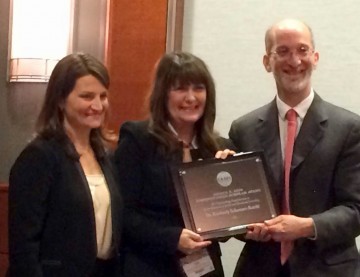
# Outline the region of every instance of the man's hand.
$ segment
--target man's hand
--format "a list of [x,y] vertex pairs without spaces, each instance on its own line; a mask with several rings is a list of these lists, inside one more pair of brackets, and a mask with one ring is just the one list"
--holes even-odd
[[314,223],[312,218],[305,218],[299,217],[292,215],[281,215],[269,220],[265,220],[265,225],[272,239],[279,242],[282,241],[286,241],[295,240],[301,238],[305,238],[314,237],[315,233],[314,228]]
[[271,238],[271,236],[269,232],[268,231],[268,227],[263,223],[255,223],[257,224],[252,224],[248,226],[247,227],[247,232],[245,235],[245,239],[248,239],[256,241],[260,241],[265,242],[270,240]]

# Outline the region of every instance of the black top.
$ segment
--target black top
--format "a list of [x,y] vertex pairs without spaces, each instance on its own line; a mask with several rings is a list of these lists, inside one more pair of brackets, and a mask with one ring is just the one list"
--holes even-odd
[[[11,170],[9,192],[9,224],[10,276],[40,276],[87,276],[93,268],[97,252],[95,221],[92,199],[88,184],[78,158],[71,155],[66,147],[73,146],[72,144],[66,144],[55,139],[49,139],[36,138],[24,150],[19,156]],[[107,157],[97,158],[106,180],[110,192],[112,215],[113,231],[112,231],[116,256],[118,252],[122,226],[122,202],[114,176],[112,167]]]
[[[153,135],[149,133],[147,120],[139,122],[127,122],[121,127],[119,145],[115,153],[115,160],[123,195],[125,200],[124,229],[125,252],[124,257],[124,276],[166,276],[170,277],[183,276],[182,270],[179,263],[179,259],[183,254],[177,248],[180,235],[184,225],[173,182],[171,177],[170,166],[182,161],[182,151],[176,152],[169,156],[165,155],[162,147]],[[219,244],[215,241],[207,249],[213,261],[216,270],[205,276],[223,276],[223,272],[220,258],[221,254]],[[216,153],[209,153],[211,158]]]

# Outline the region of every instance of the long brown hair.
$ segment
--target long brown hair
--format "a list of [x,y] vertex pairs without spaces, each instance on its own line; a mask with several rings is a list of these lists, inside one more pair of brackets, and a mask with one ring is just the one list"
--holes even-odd
[[[46,138],[56,137],[60,139],[66,137],[63,124],[64,120],[64,112],[62,106],[69,95],[74,88],[77,80],[82,77],[88,75],[92,75],[108,90],[110,82],[108,71],[104,65],[94,57],[89,54],[81,53],[75,53],[67,56],[60,60],[55,67],[50,77],[47,88],[43,105],[36,124],[36,131],[39,136]],[[100,153],[104,142],[112,142],[115,138],[112,132],[106,129],[106,123],[104,122],[101,127],[91,130],[90,135],[90,140],[95,152]],[[105,119],[109,116],[105,113]]]
[[175,52],[173,53],[165,54],[159,61],[156,68],[150,99],[150,131],[162,144],[167,152],[171,152],[179,147],[179,143],[169,128],[168,124],[170,115],[168,109],[168,97],[170,89],[176,85],[185,86],[193,84],[201,84],[205,86],[207,95],[204,113],[200,119],[195,123],[195,129],[197,136],[197,142],[200,149],[205,149],[212,152],[218,151],[218,145],[216,141],[216,136],[213,129],[216,114],[215,83],[205,63],[199,58],[192,54],[184,52]]

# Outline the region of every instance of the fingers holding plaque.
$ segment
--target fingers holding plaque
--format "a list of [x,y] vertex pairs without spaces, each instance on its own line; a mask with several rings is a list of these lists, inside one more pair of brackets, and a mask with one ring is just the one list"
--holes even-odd
[[230,157],[225,160],[211,159],[182,164],[177,167],[172,169],[172,175],[186,228],[198,233],[205,239],[224,237],[246,232],[246,226],[250,224],[260,222],[275,217],[276,215],[271,195],[269,189],[266,165],[263,156],[262,152],[249,152],[243,154]]

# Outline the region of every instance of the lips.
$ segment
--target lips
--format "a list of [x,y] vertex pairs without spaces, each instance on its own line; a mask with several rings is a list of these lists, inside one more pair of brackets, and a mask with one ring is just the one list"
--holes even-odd
[[302,79],[305,78],[304,72],[306,72],[302,70],[300,71],[284,71],[283,77],[289,80],[290,81],[297,81]]
[[84,115],[90,120],[94,120],[96,121],[103,120],[103,113],[92,113]]
[[197,105],[195,106],[182,106],[181,105],[180,110],[191,111],[196,110],[200,107]]
[[302,73],[306,70],[302,69],[293,70],[289,69],[286,69],[282,71],[285,73],[285,74],[293,76],[294,75],[299,75],[304,74]]
[[87,116],[99,116],[103,114],[103,111],[90,111],[84,114]]

